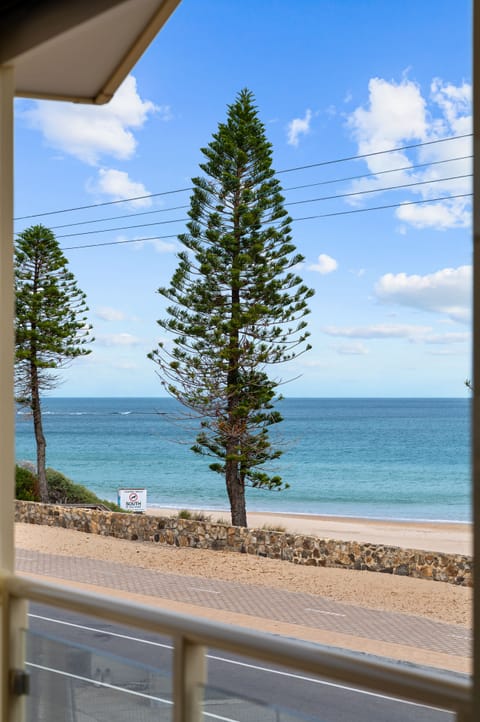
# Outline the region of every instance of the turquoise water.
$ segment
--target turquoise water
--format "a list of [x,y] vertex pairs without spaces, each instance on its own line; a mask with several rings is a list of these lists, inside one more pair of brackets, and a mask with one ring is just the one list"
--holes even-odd
[[[274,467],[292,487],[282,493],[248,489],[248,509],[255,510],[397,519],[470,520],[469,469],[469,399],[286,399],[279,405],[285,420],[271,433],[286,451]],[[228,503],[222,478],[208,469],[208,460],[199,457],[188,450],[195,435],[173,418],[178,407],[172,399],[128,398],[49,398],[44,400],[44,423],[47,440],[47,463],[104,498],[116,500],[118,487],[146,487],[150,506],[228,509]],[[17,417],[17,460],[35,459],[33,429],[28,414],[18,412]]]

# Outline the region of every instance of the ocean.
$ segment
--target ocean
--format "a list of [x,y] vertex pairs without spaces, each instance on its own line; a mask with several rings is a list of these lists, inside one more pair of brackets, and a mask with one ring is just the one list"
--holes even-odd
[[[272,428],[271,436],[285,451],[274,468],[291,487],[284,492],[247,489],[247,510],[389,519],[470,521],[471,517],[470,492],[470,403],[469,399],[356,399],[288,398],[278,404],[285,421]],[[43,403],[44,429],[47,440],[47,464],[106,499],[116,501],[118,488],[147,488],[148,506],[229,510],[223,478],[208,469],[209,460],[189,451],[195,436],[177,418],[178,405],[171,398],[45,398]],[[26,411],[18,410],[16,429],[16,460],[35,460],[35,449],[32,422]]]

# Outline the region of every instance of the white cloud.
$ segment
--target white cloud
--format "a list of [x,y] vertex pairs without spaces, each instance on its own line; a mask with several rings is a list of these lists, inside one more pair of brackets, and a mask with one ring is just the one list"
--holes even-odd
[[156,252],[161,254],[168,253],[173,253],[178,249],[175,243],[165,241],[161,239],[153,239],[145,242],[152,245]]
[[410,340],[421,338],[432,331],[431,327],[427,326],[406,325],[396,324],[378,324],[374,325],[353,327],[344,327],[330,326],[322,328],[322,331],[328,335],[347,338],[376,339],[399,338],[406,338]]
[[470,315],[472,280],[472,266],[461,266],[457,268],[446,268],[431,274],[423,275],[408,275],[404,273],[395,274],[389,273],[381,277],[375,286],[375,292],[377,297],[381,302],[406,306],[422,310],[444,314],[456,321],[468,321]]
[[92,165],[97,165],[101,156],[107,155],[123,160],[133,157],[137,143],[133,131],[141,128],[152,113],[159,113],[165,120],[170,117],[169,109],[165,107],[158,107],[153,102],[142,99],[138,93],[135,77],[128,75],[109,104],[102,106],[90,106],[63,102],[35,101],[30,109],[21,113],[31,126],[41,131],[48,145]]
[[299,135],[307,135],[310,131],[310,126],[312,115],[312,111],[307,108],[304,118],[294,118],[288,125],[288,144],[298,148],[299,142]]
[[[358,154],[374,153],[413,143],[433,141],[442,138],[470,133],[472,128],[471,103],[471,86],[465,82],[457,86],[437,78],[431,82],[429,98],[424,97],[418,84],[405,78],[399,83],[379,78],[372,78],[369,83],[369,104],[357,108],[348,118],[347,125],[358,145]],[[365,161],[373,177],[354,181],[352,191],[379,191],[383,188],[410,183],[424,183],[401,191],[403,198],[425,201],[439,197],[471,193],[471,179],[467,177],[471,172],[471,161],[463,156],[471,156],[471,138],[464,138],[422,146],[415,149],[369,156]],[[470,198],[454,198],[429,204],[403,205],[394,213],[401,221],[414,227],[443,229],[469,226],[471,219]],[[356,205],[363,202],[362,196],[354,196],[349,202]],[[413,170],[412,165],[438,163]],[[384,170],[405,169],[385,174]],[[399,232],[406,232],[405,225],[398,228]],[[464,160],[443,162],[458,157]]]
[[113,368],[121,370],[137,370],[139,367],[139,365],[133,362],[128,361],[124,360],[119,360],[111,363],[110,364],[111,368]]
[[136,198],[138,199],[130,202],[131,207],[147,207],[151,206],[152,202],[151,198],[137,198],[141,196],[148,196],[149,192],[142,183],[131,180],[127,172],[114,169],[99,168],[98,172],[98,176],[96,180],[89,180],[87,183],[87,190],[92,193],[99,194],[106,196],[115,200],[122,200],[130,198]]
[[428,354],[434,356],[442,356],[440,357],[449,356],[460,356],[465,357],[465,350],[457,347],[440,347],[438,348],[434,348],[427,351]]
[[471,132],[472,88],[470,84],[464,81],[461,86],[456,86],[450,83],[446,83],[439,78],[435,78],[430,85],[431,96],[435,103],[439,106],[443,113],[444,121],[442,126],[437,120],[436,130],[437,134],[443,135],[453,130],[455,135],[458,135]]
[[[358,154],[376,153],[402,145],[402,141],[411,141],[425,138],[426,132],[426,103],[421,95],[419,86],[414,82],[403,79],[401,83],[389,82],[379,78],[372,78],[369,83],[369,102],[367,108],[359,107],[349,116],[347,124],[358,144]],[[404,151],[397,152],[371,156],[365,160],[371,173],[409,166],[412,164]],[[398,175],[388,175],[389,182],[397,184],[405,177],[401,171]],[[381,179],[368,182],[368,187],[376,187]],[[360,183],[359,189],[364,190],[364,184]]]
[[113,334],[99,335],[96,337],[96,341],[99,345],[108,347],[113,346],[121,346],[126,347],[137,346],[142,343],[141,339],[131,334],[127,333],[119,333],[117,334]]
[[471,332],[450,332],[452,333],[435,334],[427,335],[425,338],[425,343],[434,345],[438,344],[441,345],[461,343],[468,343],[471,339]]
[[328,274],[334,271],[338,268],[338,262],[332,257],[326,254],[320,254],[318,257],[318,263],[307,266],[308,270],[312,270],[324,275]]
[[364,355],[368,354],[368,350],[364,344],[360,342],[347,344],[349,343],[342,344],[335,346],[336,352],[341,355]]
[[176,252],[177,246],[174,242],[166,241],[161,239],[151,238],[152,239],[139,240],[138,242],[132,243],[132,248],[135,250],[141,250],[144,246],[148,245],[152,246],[157,253],[163,254],[168,253],[172,253]]
[[[442,202],[428,203],[417,205],[402,204],[396,211],[396,216],[402,221],[420,229],[430,227],[439,230],[445,230],[456,227],[465,227],[470,224],[471,216],[470,208],[471,202],[468,198],[458,198],[450,200],[446,200]],[[400,234],[404,235],[401,229]]]
[[148,245],[152,246],[157,253],[173,253],[177,251],[177,245],[173,242],[168,242],[164,240],[155,238],[144,238],[140,236],[129,238],[123,235],[119,235],[115,237],[115,242],[120,244],[123,243],[130,246],[133,251],[139,251]]
[[354,275],[360,278],[364,276],[366,272],[366,269],[364,268],[360,268],[358,269],[350,269],[349,272]]
[[110,307],[100,307],[96,310],[95,314],[97,318],[110,322],[121,321],[126,319],[125,313],[120,310]]
[[[424,343],[430,345],[446,345],[466,343],[472,338],[470,332],[462,332],[434,333],[432,327],[407,324],[379,324],[375,325],[352,327],[344,327],[330,326],[322,328],[323,332],[329,336],[353,339],[405,339],[413,343]],[[363,344],[354,344],[350,345],[336,346],[338,353],[369,353]]]

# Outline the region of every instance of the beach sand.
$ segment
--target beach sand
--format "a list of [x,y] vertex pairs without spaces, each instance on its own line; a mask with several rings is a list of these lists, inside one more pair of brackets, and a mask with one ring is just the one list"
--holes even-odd
[[[444,583],[369,572],[295,565],[288,562],[229,552],[160,546],[105,537],[61,528],[16,523],[16,547],[52,554],[103,560],[154,570],[168,574],[183,574],[265,587],[308,593],[345,603],[378,610],[404,613],[469,628],[471,624],[472,590]],[[86,584],[66,582],[70,585],[115,597],[125,598],[190,615],[324,644],[463,673],[469,673],[471,660],[453,655],[442,654],[408,645],[388,643],[268,619],[268,614],[256,617],[157,598],[125,593],[111,588],[101,588]],[[294,531],[328,532],[328,536],[380,541],[405,546],[405,539],[411,547],[432,546],[459,550],[469,543],[466,525],[448,525],[439,529],[434,525],[408,524],[295,516],[249,513],[249,525],[280,524]],[[214,520],[222,515],[212,511]],[[50,579],[54,583],[63,583],[58,579]]]
[[[358,518],[264,512],[248,512],[248,525],[252,528],[261,528],[265,525],[272,527],[280,527],[289,532],[313,535],[318,537],[398,546],[406,548],[470,555],[472,554],[472,531],[471,524],[450,522],[421,522],[377,520]],[[212,521],[219,519],[230,520],[229,511],[205,510],[202,512],[211,517]],[[171,516],[177,513],[174,509],[150,507],[147,513],[162,516]],[[199,510],[192,510],[193,514]]]

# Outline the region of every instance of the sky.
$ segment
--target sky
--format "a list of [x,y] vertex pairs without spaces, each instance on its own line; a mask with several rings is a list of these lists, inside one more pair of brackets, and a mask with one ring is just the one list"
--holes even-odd
[[86,293],[95,337],[89,356],[75,360],[64,372],[55,396],[164,396],[155,366],[146,356],[164,336],[156,321],[164,315],[164,302],[156,289],[169,283],[181,247],[176,235],[184,231],[192,177],[198,175],[202,152],[240,89],[251,89],[273,150],[274,168],[283,187],[295,245],[305,259],[298,271],[307,285],[315,290],[308,319],[312,351],[270,373],[281,381],[284,396],[337,397],[467,397],[464,380],[470,376],[471,330],[471,3],[466,0],[405,0],[401,3],[373,0],[184,0],[107,106],[96,107],[21,99],[15,103],[15,232],[39,222],[53,229],[81,289]]

